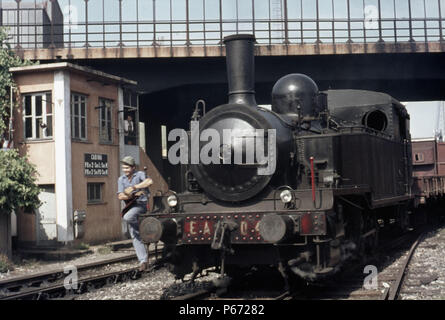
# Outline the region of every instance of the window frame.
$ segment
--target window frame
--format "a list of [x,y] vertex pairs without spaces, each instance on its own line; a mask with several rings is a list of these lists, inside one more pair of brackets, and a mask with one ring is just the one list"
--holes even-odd
[[[98,118],[99,124],[99,142],[102,144],[112,144],[113,142],[113,125],[112,127],[113,121],[113,110],[114,100],[106,98],[100,97],[99,98],[99,103],[98,110],[99,114]],[[109,125],[109,139],[104,139],[104,134],[103,136],[102,132],[104,128],[102,125],[103,123],[104,122]],[[106,119],[102,120],[102,115],[103,111]],[[104,104],[106,108],[101,107],[103,106]],[[107,109],[109,109],[109,112],[107,112]],[[108,120],[108,116],[109,114],[109,118]]]
[[424,153],[422,152],[416,152],[414,156],[415,163],[425,162],[424,155]]
[[[87,195],[87,204],[103,204],[104,202],[104,189],[103,191],[104,183],[102,182],[87,182],[87,191],[86,189]],[[96,197],[92,199],[90,197],[90,188],[93,187],[95,188],[93,192],[95,197],[97,195],[97,191],[96,187],[99,187],[99,198],[96,198]]]
[[[88,141],[88,95],[76,92],[72,92],[70,101],[71,127],[71,136],[73,140],[84,141]],[[76,96],[84,99],[85,115],[86,116],[82,116],[82,100],[78,100],[79,112],[76,117],[74,113],[74,97]],[[75,136],[75,118],[78,117],[78,125],[77,123],[78,128],[79,136]],[[85,119],[85,128],[84,137],[82,137],[82,119]]]
[[[139,122],[138,111],[139,97],[138,92],[126,89],[128,90],[124,90],[124,145],[139,145]],[[125,131],[127,116],[131,115],[133,119],[133,129],[134,133],[135,134],[131,135]],[[135,143],[132,144],[128,143],[131,141]]]
[[[54,127],[53,123],[54,119],[54,108],[52,100],[52,91],[44,91],[42,92],[27,93],[22,95],[23,124],[23,136],[25,141],[31,141],[52,140],[54,136]],[[42,128],[42,137],[37,137],[37,128],[36,121],[41,118],[41,122],[46,124],[46,128]],[[36,114],[36,97],[42,97],[41,113],[38,117]],[[27,96],[31,98],[31,114],[27,116],[26,109],[26,100]],[[31,118],[31,137],[27,137],[27,131],[26,120]],[[49,103],[51,107],[51,112],[47,114],[47,103]],[[47,133],[50,127],[51,133],[49,136]],[[46,100],[49,94],[50,100]],[[49,124],[48,117],[50,117],[50,126]]]

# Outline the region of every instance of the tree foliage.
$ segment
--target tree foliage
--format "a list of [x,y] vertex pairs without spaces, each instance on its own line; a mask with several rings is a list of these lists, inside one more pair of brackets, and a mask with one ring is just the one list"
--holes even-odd
[[[6,151],[0,150],[0,214],[9,213],[14,209],[23,208],[34,208],[40,205],[38,195],[40,191],[36,183],[36,171],[34,166],[28,162],[26,157],[21,157],[16,150],[8,150]],[[10,110],[10,87],[14,85],[13,78],[8,68],[32,64],[28,61],[23,61],[15,55],[6,41],[8,36],[5,30],[0,27],[0,141],[4,134],[7,127],[6,123],[8,122]]]
[[37,208],[40,204],[38,197],[40,190],[36,184],[36,171],[34,166],[28,162],[26,157],[21,157],[15,149],[4,151],[0,151],[0,214],[5,213],[10,213],[13,209],[24,208]]
[[16,67],[33,64],[30,61],[22,60],[17,56],[15,54],[12,50],[9,43],[7,43],[8,35],[5,28],[0,27],[0,137],[2,137],[7,127],[6,123],[9,118],[10,108],[10,87],[14,85],[12,74],[9,72],[9,68]]

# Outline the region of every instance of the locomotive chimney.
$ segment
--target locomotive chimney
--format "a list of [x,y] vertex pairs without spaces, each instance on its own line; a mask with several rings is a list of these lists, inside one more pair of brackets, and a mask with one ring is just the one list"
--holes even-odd
[[242,34],[238,34],[225,37],[223,42],[226,46],[226,55],[227,71],[229,92],[228,95],[230,104],[242,104],[254,107],[258,106],[255,99],[254,81],[255,83],[254,68],[254,44],[256,40],[254,35]]

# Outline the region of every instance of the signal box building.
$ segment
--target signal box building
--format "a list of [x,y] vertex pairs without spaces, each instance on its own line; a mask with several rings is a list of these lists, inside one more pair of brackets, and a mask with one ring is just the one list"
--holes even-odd
[[156,182],[150,189],[153,195],[166,189],[166,185],[138,141],[144,141],[145,133],[138,130],[138,97],[134,90],[136,82],[65,62],[56,63],[14,68],[10,69],[15,79],[20,107],[15,110],[13,139],[15,147],[36,166],[38,174],[38,183],[41,189],[40,199],[43,203],[41,207],[33,212],[18,212],[17,217],[17,239],[20,246],[54,246],[78,240],[87,243],[98,243],[110,240],[122,240],[123,231],[120,213],[121,205],[117,198],[117,180],[121,172],[119,160],[126,155],[133,155],[140,170],[146,167],[147,174]]

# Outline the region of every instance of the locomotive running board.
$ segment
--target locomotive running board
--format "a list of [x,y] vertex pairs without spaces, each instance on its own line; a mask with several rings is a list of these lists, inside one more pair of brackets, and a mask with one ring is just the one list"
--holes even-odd
[[371,204],[373,208],[383,207],[389,205],[394,205],[398,203],[399,202],[407,201],[408,200],[412,200],[415,198],[414,195],[406,195],[402,196],[387,198],[377,200],[373,200],[372,199]]

